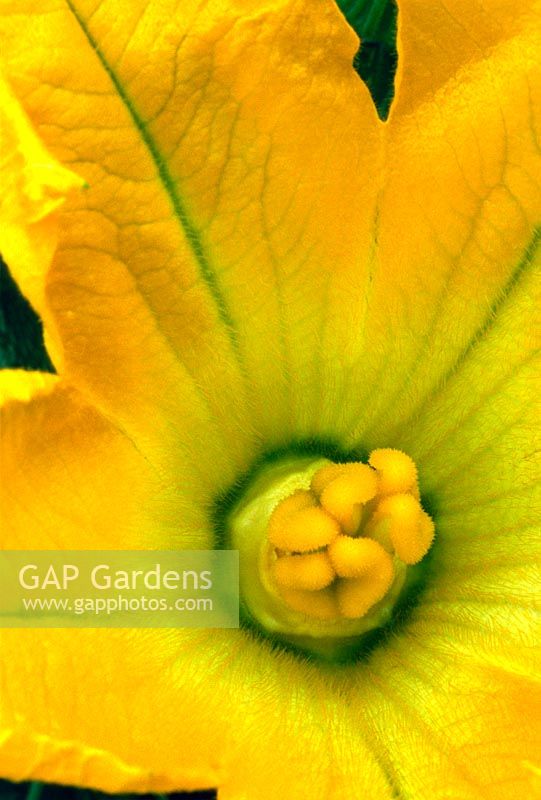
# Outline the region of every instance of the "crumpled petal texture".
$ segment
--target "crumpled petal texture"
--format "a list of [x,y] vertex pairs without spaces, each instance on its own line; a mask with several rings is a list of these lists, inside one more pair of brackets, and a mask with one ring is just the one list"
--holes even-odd
[[[4,0],[0,5],[2,60],[9,85],[1,112],[10,148],[1,170],[17,201],[2,206],[2,249],[18,282],[44,319],[47,341],[60,378],[12,372],[0,376],[5,403],[2,430],[4,485],[2,547],[151,548],[212,546],[210,505],[261,453],[299,439],[331,439],[345,448],[399,447],[415,459],[438,526],[429,585],[409,621],[363,663],[333,668],[302,661],[240,631],[5,631],[1,633],[0,773],[15,780],[34,778],[119,791],[165,791],[219,786],[220,800],[413,796],[422,800],[534,800],[540,739],[531,714],[539,702],[538,596],[540,554],[538,409],[533,390],[539,372],[540,70],[541,32],[539,3],[471,0],[400,0],[396,94],[387,123],[379,121],[368,91],[350,67],[357,39],[331,0]],[[39,177],[43,160],[64,202],[44,206],[31,226],[20,200],[21,164]]]

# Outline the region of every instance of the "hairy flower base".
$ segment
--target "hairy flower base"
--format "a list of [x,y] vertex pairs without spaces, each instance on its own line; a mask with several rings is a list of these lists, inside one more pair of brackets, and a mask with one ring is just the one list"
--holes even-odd
[[420,505],[415,464],[404,453],[392,450],[376,450],[371,453],[368,464],[354,463],[336,464],[326,459],[310,457],[290,457],[265,467],[256,477],[228,516],[227,525],[229,544],[240,551],[241,595],[246,613],[264,632],[305,651],[329,658],[341,657],[350,650],[357,648],[362,635],[388,623],[398,600],[418,577],[411,567],[422,559],[430,547],[434,536],[434,523]]

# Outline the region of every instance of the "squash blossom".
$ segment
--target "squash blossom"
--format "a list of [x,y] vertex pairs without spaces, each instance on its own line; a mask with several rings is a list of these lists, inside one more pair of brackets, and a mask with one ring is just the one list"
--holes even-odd
[[3,549],[238,549],[242,621],[240,629],[5,629],[0,636],[0,775],[13,780],[35,779],[121,792],[163,792],[218,787],[220,800],[387,798],[498,800],[539,798],[539,523],[539,257],[541,117],[539,4],[531,0],[399,0],[396,91],[387,121],[379,118],[368,90],[351,66],[359,40],[331,0],[0,0],[2,156],[0,250],[16,281],[43,320],[45,341],[57,375],[11,370],[2,373]]

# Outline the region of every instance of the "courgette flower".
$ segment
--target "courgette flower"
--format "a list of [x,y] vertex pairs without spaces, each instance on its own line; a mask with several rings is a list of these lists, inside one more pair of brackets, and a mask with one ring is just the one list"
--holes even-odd
[[[541,28],[538,2],[526,0],[399,0],[396,92],[387,121],[379,118],[368,90],[351,66],[359,41],[332,0],[2,0],[0,4],[2,156],[0,251],[21,289],[43,320],[45,341],[56,375],[12,370],[2,372],[2,547],[8,549],[198,549],[239,547],[245,622],[235,630],[5,629],[0,634],[0,775],[13,780],[43,780],[122,793],[218,787],[220,800],[340,800],[352,798],[436,800],[526,800],[539,796],[539,538],[539,368],[540,76]],[[331,638],[336,628],[361,646],[345,658],[312,644]],[[273,495],[272,480],[289,458],[303,474]],[[270,494],[261,525],[246,528],[247,510]],[[254,536],[262,537],[269,562],[250,556]]]

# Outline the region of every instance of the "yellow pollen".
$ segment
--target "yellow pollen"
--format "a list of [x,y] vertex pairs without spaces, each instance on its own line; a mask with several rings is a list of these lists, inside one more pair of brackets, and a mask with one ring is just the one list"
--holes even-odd
[[337,575],[343,578],[354,578],[359,577],[371,571],[381,559],[390,561],[392,570],[392,560],[389,555],[380,544],[373,540],[365,537],[354,538],[341,535],[332,542],[328,549],[330,561]]
[[[357,463],[341,465],[341,469],[324,487],[319,498],[322,507],[336,519],[346,533],[353,534],[358,530],[360,523],[364,504],[374,498],[377,492],[377,479],[375,471],[365,464]],[[313,484],[318,485],[319,481],[317,472]]]
[[343,580],[338,583],[336,589],[338,605],[342,615],[347,618],[354,619],[364,616],[375,604],[384,598],[393,583],[394,572],[392,559],[388,553],[380,547],[380,551],[377,558],[374,558],[370,566],[361,577]]
[[340,613],[335,592],[328,588],[317,592],[293,589],[283,589],[281,593],[284,600],[294,610],[306,616],[320,620],[333,621],[340,617]]
[[287,555],[278,558],[273,567],[274,580],[282,587],[312,591],[320,590],[330,585],[336,576],[328,556],[326,552],[318,552],[299,555]]
[[309,489],[298,489],[277,503],[269,518],[267,532],[270,557],[269,574],[278,594],[290,609],[307,618],[319,620],[357,620],[366,615],[389,594],[396,597],[404,580],[406,566],[418,563],[428,551],[434,539],[434,522],[420,505],[416,466],[409,456],[394,449],[376,449],[369,455],[369,463],[324,464],[312,475]]
[[372,539],[381,545],[389,554],[394,554],[394,546],[389,535],[390,525],[390,518],[387,516],[379,516],[374,513],[369,518],[363,528],[363,535]]
[[299,489],[281,501],[276,508],[273,516],[278,514],[284,518],[292,514],[293,513],[309,507],[317,507],[317,502],[314,496],[310,491]]
[[270,518],[268,526],[268,539],[279,550],[295,553],[302,553],[316,550],[327,545],[339,534],[340,530],[338,522],[324,510],[316,505],[315,497],[309,492],[301,490],[281,501],[274,510]]
[[417,472],[416,465],[410,457],[401,451],[390,449],[376,449],[370,454],[369,463],[377,472],[378,480],[378,494],[383,495],[408,492],[417,484]]
[[312,492],[319,498],[326,486],[343,472],[343,467],[346,465],[330,463],[318,470],[312,478],[310,487]]
[[423,510],[418,500],[410,494],[402,493],[385,497],[378,506],[374,514],[374,520],[388,519],[388,535],[397,556],[405,563],[411,565],[419,562],[424,556],[430,547],[434,536],[434,528],[432,520]]

